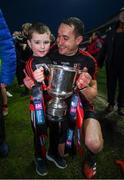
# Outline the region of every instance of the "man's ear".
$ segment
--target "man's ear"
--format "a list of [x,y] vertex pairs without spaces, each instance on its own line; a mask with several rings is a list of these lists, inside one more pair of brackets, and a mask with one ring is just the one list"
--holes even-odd
[[83,40],[83,36],[79,36],[76,38],[77,44],[77,45],[81,44],[81,43]]

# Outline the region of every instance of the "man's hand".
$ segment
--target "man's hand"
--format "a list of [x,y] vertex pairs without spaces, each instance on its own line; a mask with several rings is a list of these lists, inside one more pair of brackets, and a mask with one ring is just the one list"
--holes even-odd
[[81,90],[80,91],[86,98],[91,104],[96,97],[97,93],[97,81],[92,79],[92,78],[88,72],[87,73],[87,69],[88,68],[84,67],[83,71],[80,75],[76,83],[77,87]]
[[87,69],[88,68],[84,67],[83,71],[79,76],[78,81],[77,79],[76,84],[78,88],[78,89],[82,89],[88,86],[92,79],[92,78],[88,72],[87,73]]
[[31,87],[34,86],[34,82],[30,77],[26,75],[26,76],[23,80],[24,83],[27,88],[29,89],[33,88]]

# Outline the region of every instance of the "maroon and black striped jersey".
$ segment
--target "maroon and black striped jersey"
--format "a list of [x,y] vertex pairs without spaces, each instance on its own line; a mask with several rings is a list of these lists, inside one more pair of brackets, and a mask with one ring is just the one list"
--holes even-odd
[[54,50],[51,49],[49,56],[53,64],[58,65],[66,66],[75,67],[75,65],[78,65],[78,67],[81,71],[85,66],[88,70],[88,72],[92,77],[94,80],[96,77],[96,61],[89,53],[79,49],[77,53],[75,55],[71,56],[67,56],[59,54],[58,50],[54,48],[52,49]]

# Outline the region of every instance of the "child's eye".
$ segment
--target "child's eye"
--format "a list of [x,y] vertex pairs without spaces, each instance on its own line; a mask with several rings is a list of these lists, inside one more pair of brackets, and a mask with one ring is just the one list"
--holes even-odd
[[35,44],[39,44],[41,42],[39,41],[35,41]]
[[49,41],[44,41],[44,44],[49,44],[51,42]]

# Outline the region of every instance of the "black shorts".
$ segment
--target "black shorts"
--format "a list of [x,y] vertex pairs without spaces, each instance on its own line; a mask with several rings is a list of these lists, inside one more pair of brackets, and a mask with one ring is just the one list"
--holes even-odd
[[53,136],[53,138],[58,139],[58,143],[60,144],[65,143],[66,139],[68,126],[68,122],[67,117],[63,117],[63,121],[58,122],[56,121],[52,121],[48,120],[48,127],[50,128],[51,136]]
[[96,112],[94,108],[93,104],[89,103],[89,102],[85,97],[85,96],[81,94],[80,96],[84,111],[84,118],[85,120],[89,118],[96,119]]
[[94,110],[94,106],[91,104],[87,105],[84,109],[84,120],[88,119],[89,118],[96,119],[96,111]]

